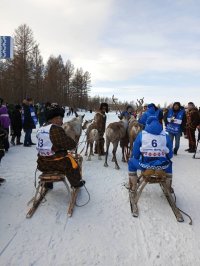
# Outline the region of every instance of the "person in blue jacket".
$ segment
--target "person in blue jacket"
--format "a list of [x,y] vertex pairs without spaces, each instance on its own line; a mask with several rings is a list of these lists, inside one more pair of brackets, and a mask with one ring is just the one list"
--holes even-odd
[[175,144],[174,151],[174,155],[176,155],[180,145],[180,138],[183,132],[185,132],[186,122],[186,115],[184,107],[181,106],[180,102],[174,102],[173,107],[168,111],[167,116],[165,120],[166,130],[167,131],[172,142],[172,144],[175,137]]
[[156,116],[147,118],[145,129],[139,133],[134,143],[132,155],[128,163],[129,179],[129,183],[131,191],[135,191],[137,186],[137,170],[141,170],[143,171],[147,169],[164,170],[167,174],[167,185],[171,193],[173,190],[171,186],[172,182],[172,164],[171,159],[173,155],[172,147],[172,143],[170,138],[163,129],[157,117]]
[[127,109],[125,110],[120,114],[119,118],[122,119],[124,117],[128,119],[129,119],[133,116],[136,118],[135,116],[134,109],[131,105],[129,105],[125,108]]
[[161,124],[162,124],[163,114],[163,112],[157,107],[156,106],[154,103],[150,103],[152,104],[148,104],[147,109],[147,111],[143,113],[143,115],[139,118],[138,122],[144,126],[146,125],[146,123],[147,119],[151,116],[157,117]]

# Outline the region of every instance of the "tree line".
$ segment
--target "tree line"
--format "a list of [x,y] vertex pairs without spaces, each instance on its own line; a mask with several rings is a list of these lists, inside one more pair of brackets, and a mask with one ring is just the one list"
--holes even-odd
[[[90,97],[91,83],[91,74],[81,68],[75,68],[71,61],[67,60],[65,64],[60,54],[58,57],[51,55],[45,65],[39,49],[39,44],[35,41],[32,29],[27,24],[21,24],[14,32],[14,58],[7,60],[0,60],[0,97],[4,99],[5,102],[12,104],[21,103],[24,98],[33,98],[35,103],[56,102],[64,106],[69,106],[75,108],[82,108],[90,110],[97,110],[101,102],[107,102],[112,110],[118,110],[117,106],[113,104],[112,98],[100,97],[98,96]],[[127,102],[119,102],[118,105],[122,110],[129,103]]]
[[68,106],[84,108],[88,105],[88,98],[91,86],[91,76],[89,72],[85,71],[81,68],[76,69],[70,60],[67,60],[65,64],[60,54],[56,57],[51,55],[45,65],[39,49],[39,44],[34,40],[33,31],[25,23],[16,29],[14,33],[14,58],[12,59],[0,61],[0,95],[6,102],[13,103],[20,103],[25,98],[30,97],[34,99],[35,103],[48,102],[46,101],[57,102],[62,105],[68,105]]

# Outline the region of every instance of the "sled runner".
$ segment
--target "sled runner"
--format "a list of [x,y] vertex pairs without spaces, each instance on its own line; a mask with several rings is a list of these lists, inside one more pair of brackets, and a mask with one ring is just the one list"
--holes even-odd
[[65,184],[67,191],[70,196],[70,200],[68,209],[67,214],[71,217],[72,215],[79,189],[80,188],[74,188],[70,189],[68,184],[66,180],[66,178],[64,174],[56,173],[44,173],[39,176],[39,180],[35,195],[31,201],[32,202],[32,206],[29,210],[26,216],[26,218],[31,218],[37,209],[40,204],[45,198],[45,196],[49,190],[45,185],[49,183],[59,182],[63,182]]
[[137,204],[138,204],[139,199],[144,188],[147,184],[158,184],[160,185],[173,212],[178,222],[183,222],[184,220],[182,215],[180,211],[177,207],[169,189],[167,185],[167,177],[166,173],[162,170],[156,170],[148,169],[141,173],[141,174],[138,179],[138,182],[136,191],[131,191],[129,188],[129,194],[131,210],[132,214],[134,217],[138,217],[139,213]]
[[[26,216],[26,218],[31,218],[37,209],[41,202],[45,201],[45,196],[50,189],[48,188],[48,184],[50,183],[59,182],[63,182],[67,190],[68,194],[69,196],[70,194],[70,200],[67,212],[67,214],[70,218],[72,216],[74,208],[76,204],[76,199],[78,195],[78,193],[80,189],[79,187],[75,188],[74,187],[70,188],[69,187],[66,176],[64,173],[52,172],[44,173],[43,173],[38,177],[39,179],[38,185],[36,189],[35,196],[30,200],[28,204],[32,202],[32,206],[29,210]],[[82,177],[82,156],[78,154],[73,155],[78,164],[80,168],[81,175]]]

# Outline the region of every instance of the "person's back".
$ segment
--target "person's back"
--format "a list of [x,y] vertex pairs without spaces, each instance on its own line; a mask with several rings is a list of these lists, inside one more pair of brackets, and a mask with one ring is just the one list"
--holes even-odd
[[144,126],[146,125],[146,123],[147,119],[151,116],[156,116],[155,105],[153,104],[149,104],[147,107],[147,109],[142,115],[139,119],[138,122]]
[[173,155],[172,150],[172,143],[168,135],[163,131],[162,126],[156,117],[149,117],[146,123],[145,129],[139,133],[134,143],[132,155],[128,163],[129,175],[129,181],[131,189],[134,190],[136,189],[137,181],[137,170],[141,170],[143,171],[146,169],[165,170],[169,177],[169,181],[168,185],[171,190],[172,176],[172,164],[171,159]]
[[133,157],[139,159],[140,165],[145,168],[153,167],[161,167],[162,169],[166,168],[166,165],[169,165],[169,160],[172,156],[172,147],[171,142],[168,135],[167,135],[165,131],[163,131],[162,126],[158,121],[156,118],[151,117],[148,119],[148,123],[145,128],[138,136],[135,141],[133,149]]
[[[78,165],[74,159],[68,154],[68,150],[72,150],[72,149],[76,148],[76,142],[72,139],[66,135],[64,130],[61,126],[63,122],[64,113],[63,109],[57,105],[53,105],[46,111],[45,115],[47,120],[47,124],[38,129],[37,136],[38,140],[37,147],[38,152],[37,167],[40,171],[45,172],[50,172],[54,171],[66,174],[66,175],[72,187],[79,187],[84,185],[85,181],[81,180],[80,170]],[[48,188],[53,188],[53,184],[50,183]]]
[[163,114],[161,110],[160,109],[156,107],[154,103],[152,103],[148,105],[147,108],[146,113],[145,111],[139,119],[138,122],[144,126],[145,126],[148,118],[152,116],[158,118],[159,121],[162,125]]

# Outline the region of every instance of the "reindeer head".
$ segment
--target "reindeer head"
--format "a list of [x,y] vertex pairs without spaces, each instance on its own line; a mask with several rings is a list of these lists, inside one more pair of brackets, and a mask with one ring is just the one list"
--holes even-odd
[[85,122],[84,122],[82,127],[83,131],[85,128],[86,130],[88,126],[92,123],[93,119],[89,120],[85,120]]

